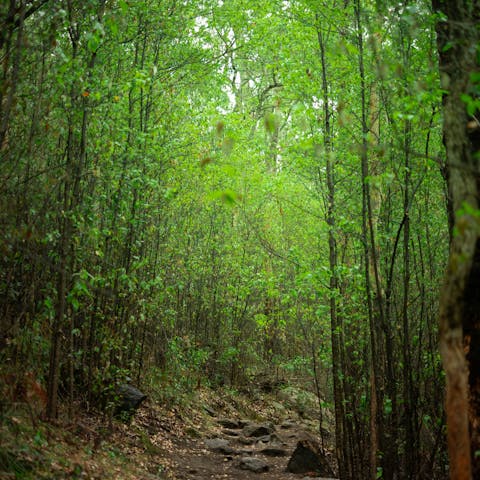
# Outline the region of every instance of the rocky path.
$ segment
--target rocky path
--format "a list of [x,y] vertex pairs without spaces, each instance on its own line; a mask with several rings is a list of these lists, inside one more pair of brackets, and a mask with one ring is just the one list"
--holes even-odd
[[[291,421],[287,421],[277,425],[270,423],[255,423],[248,421],[219,418],[215,420],[216,426],[209,434],[207,438],[197,438],[179,437],[172,440],[173,446],[171,458],[173,478],[177,480],[210,479],[235,479],[240,480],[256,478],[265,480],[282,479],[300,480],[306,478],[326,479],[334,477],[328,452],[322,450],[314,438],[303,429],[301,425]],[[291,470],[299,473],[287,472],[287,467]]]
[[[55,424],[38,421],[32,426],[31,412],[18,408],[14,413],[9,413],[0,427],[0,477],[51,480],[79,479],[94,480],[196,480],[218,479],[301,480],[308,478],[329,479],[335,477],[330,449],[321,449],[315,434],[318,424],[315,399],[305,408],[305,393],[300,391],[302,402],[295,401],[295,391],[290,390],[287,395],[242,395],[237,392],[204,390],[197,390],[189,403],[181,404],[146,401],[128,422],[116,421],[80,410],[75,418]],[[326,440],[332,428],[332,422],[326,410],[322,418]]]

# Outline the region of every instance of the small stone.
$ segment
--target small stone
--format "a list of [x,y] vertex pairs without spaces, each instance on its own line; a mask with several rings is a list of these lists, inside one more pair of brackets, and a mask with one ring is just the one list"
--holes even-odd
[[204,441],[206,445],[211,451],[223,454],[229,455],[234,453],[236,451],[228,444],[230,443],[226,440],[218,438],[214,438],[212,439],[208,439]]
[[269,466],[266,462],[260,459],[252,457],[242,457],[238,465],[240,469],[247,470],[257,473],[265,472],[269,470]]
[[286,456],[287,454],[286,450],[281,448],[273,447],[269,447],[262,449],[259,453],[267,456],[278,457]]
[[256,442],[254,438],[248,438],[241,436],[243,437],[238,437],[238,442],[244,445],[251,445]]

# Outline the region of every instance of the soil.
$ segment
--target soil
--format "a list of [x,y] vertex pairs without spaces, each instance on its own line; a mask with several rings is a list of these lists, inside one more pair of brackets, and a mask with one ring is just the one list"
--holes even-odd
[[[255,477],[266,480],[282,479],[287,480],[298,480],[308,476],[315,478],[315,474],[294,474],[286,471],[288,461],[295,448],[298,438],[304,434],[303,428],[297,426],[287,431],[279,431],[276,425],[276,432],[282,443],[282,448],[285,448],[286,455],[281,457],[273,457],[264,455],[259,451],[268,445],[261,442],[251,446],[242,445],[239,441],[231,438],[231,445],[238,449],[236,453],[227,455],[210,451],[206,446],[203,439],[180,439],[173,442],[175,453],[169,459],[173,466],[171,478],[181,480],[233,479],[240,480],[251,479]],[[254,457],[264,460],[270,468],[267,472],[257,473],[239,468],[239,461],[242,456]]]
[[[300,480],[306,477],[317,478],[314,473],[294,474],[286,471],[287,464],[299,440],[308,436],[318,437],[318,423],[314,420],[300,418],[295,412],[283,410],[281,419],[268,409],[270,404],[267,400],[263,405],[258,405],[245,415],[241,415],[242,406],[222,408],[218,412],[208,406],[208,419],[193,410],[187,420],[184,413],[174,411],[167,423],[165,418],[152,419],[153,410],[148,406],[137,414],[136,423],[150,428],[153,433],[157,427],[157,434],[152,436],[152,443],[162,445],[161,462],[165,467],[165,477],[174,480],[188,480],[229,479],[243,480],[255,478],[266,480]],[[239,465],[243,457],[253,457],[264,461],[268,466],[268,471],[257,473],[247,470],[241,469]],[[261,437],[245,437],[243,427],[252,424],[265,425],[273,429],[272,434]],[[229,443],[225,453],[213,451],[209,446],[209,439],[223,439]],[[327,447],[325,439],[325,453],[333,468],[333,459],[332,446]],[[283,456],[272,456],[262,453],[267,448],[278,454],[284,452]],[[225,420],[241,424],[234,428],[225,428]],[[331,438],[326,431],[325,436]],[[228,414],[235,415],[228,418]]]
[[[196,392],[194,401],[182,406],[169,406],[150,401],[145,402],[128,424],[109,420],[101,415],[88,414],[79,409],[75,418],[53,424],[43,422],[18,408],[5,412],[0,423],[0,479],[55,480],[66,479],[109,480],[191,480],[222,479],[301,480],[307,477],[316,479],[315,474],[294,474],[286,472],[286,466],[297,443],[307,432],[318,440],[318,422],[312,409],[310,416],[303,406],[301,412],[285,407],[285,402],[273,396],[241,396],[236,393],[227,395],[208,390]],[[268,470],[260,473],[241,469],[239,464],[244,457],[262,460],[268,465]],[[263,435],[263,439],[254,437],[250,429],[242,429],[247,425],[260,424],[272,430],[271,436],[259,431],[254,435]],[[332,465],[333,448],[329,441],[327,420],[325,454]],[[283,454],[283,456],[270,456],[261,451],[268,447],[272,454]],[[211,450],[218,445],[223,448],[224,454]],[[223,439],[223,442],[208,442],[212,439]]]

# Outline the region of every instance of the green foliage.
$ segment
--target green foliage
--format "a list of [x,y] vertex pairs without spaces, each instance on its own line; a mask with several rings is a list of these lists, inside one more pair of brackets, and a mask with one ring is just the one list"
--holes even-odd
[[[368,432],[372,343],[381,351],[380,359],[399,357],[405,345],[414,364],[418,418],[440,418],[439,357],[433,352],[436,335],[436,299],[447,249],[444,183],[437,166],[443,152],[439,112],[442,92],[434,64],[433,18],[426,1],[407,6],[372,1],[362,4],[364,80],[359,75],[360,46],[355,31],[354,2],[335,3],[304,0],[285,2],[242,0],[192,2],[137,0],[133,1],[46,2],[22,24],[24,39],[17,45],[20,29],[5,24],[5,7],[0,7],[0,22],[12,41],[0,44],[2,59],[1,145],[0,200],[0,290],[2,361],[31,368],[42,378],[51,378],[50,359],[58,339],[60,391],[91,405],[114,402],[116,386],[128,376],[153,390],[161,400],[173,403],[207,382],[235,387],[266,371],[293,384],[315,385],[327,403],[332,403],[332,339],[341,343],[341,381],[347,395],[343,412],[356,422],[351,431]],[[374,198],[374,245],[389,314],[377,333],[369,330],[363,229],[360,156],[368,156],[370,170],[364,179]],[[402,362],[392,362],[394,394],[379,403],[384,418],[402,417]],[[406,246],[401,242],[406,191],[412,255],[408,299],[403,302]],[[470,116],[478,109],[478,76],[472,75],[471,90],[462,97]],[[331,206],[326,181],[330,174],[334,184],[333,222],[326,222]],[[411,338],[405,338],[401,328],[403,304],[407,306]],[[434,430],[422,437],[421,454],[433,448]],[[369,450],[368,439],[357,434],[358,458]],[[329,265],[330,233],[337,249],[337,267]],[[330,303],[334,301],[341,322],[332,329]],[[326,139],[325,106],[330,113],[330,137]],[[324,38],[324,65],[318,51]],[[325,73],[327,103],[321,87]]]

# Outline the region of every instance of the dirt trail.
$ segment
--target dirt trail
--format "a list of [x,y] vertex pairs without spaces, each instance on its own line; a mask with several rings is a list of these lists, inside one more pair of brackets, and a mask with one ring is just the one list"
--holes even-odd
[[[287,464],[299,440],[308,434],[309,427],[307,423],[297,418],[286,420],[277,419],[273,422],[247,418],[229,420],[219,412],[215,414],[211,413],[208,422],[198,418],[185,418],[185,413],[172,412],[170,416],[158,417],[154,409],[148,408],[139,413],[136,422],[141,429],[148,432],[148,443],[152,452],[147,469],[157,474],[148,478],[167,478],[173,480],[189,480],[228,479],[243,480],[256,478],[266,480],[301,480],[305,478],[321,478],[312,473],[294,474],[286,471]],[[262,466],[266,465],[269,470],[256,472],[242,468],[241,464],[244,458],[256,460],[246,460],[246,463],[253,462],[248,468],[263,470]],[[254,431],[256,425],[269,431]],[[164,469],[158,477],[159,465]]]
[[[295,396],[290,390],[285,396],[256,393],[248,395],[236,392],[199,390],[185,403],[160,403],[154,400],[147,400],[136,413],[130,422],[113,421],[104,415],[88,413],[79,408],[76,417],[53,423],[33,419],[31,412],[18,406],[6,413],[0,427],[0,478],[24,478],[28,480],[191,480],[223,479],[301,480],[309,475],[286,473],[286,466],[300,439],[307,430],[314,436],[319,427],[316,418],[316,403],[313,399],[305,408],[304,395],[301,391],[302,402],[291,401]],[[326,410],[323,415],[325,431],[332,431],[332,420]]]
[[[175,449],[175,454],[170,458],[174,465],[174,478],[180,480],[232,479],[241,480],[256,478],[267,480],[281,479],[288,480],[299,480],[309,475],[303,474],[294,474],[286,471],[288,461],[297,444],[298,439],[304,435],[304,431],[301,426],[293,425],[286,429],[276,424],[274,433],[276,442],[257,441],[251,445],[245,445],[235,438],[220,431],[211,433],[216,434],[215,438],[222,438],[228,441],[234,451],[230,453],[213,452],[208,446],[208,439],[202,439],[180,438],[173,442]],[[268,471],[257,473],[239,468],[239,464],[244,457],[256,458],[265,462],[268,466]],[[283,456],[269,456],[261,452],[269,447],[286,451]]]

